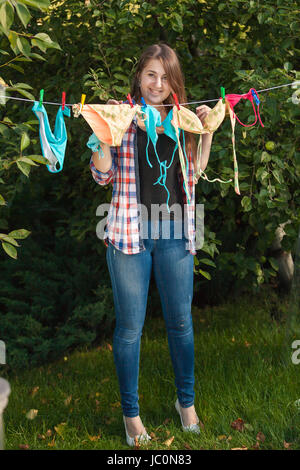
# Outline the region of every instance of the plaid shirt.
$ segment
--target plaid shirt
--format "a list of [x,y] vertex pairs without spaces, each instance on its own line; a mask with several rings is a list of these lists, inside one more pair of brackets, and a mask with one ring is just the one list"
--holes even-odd
[[[140,182],[138,166],[137,135],[137,120],[135,116],[132,122],[125,134],[120,147],[111,147],[112,163],[111,169],[105,173],[97,170],[91,158],[90,163],[90,167],[94,180],[99,184],[103,186],[111,183],[113,186],[112,198],[109,209],[108,214],[103,241],[107,247],[109,242],[116,248],[126,254],[135,254],[145,250],[145,247],[139,229],[139,224],[142,223],[138,209],[141,203],[140,196]],[[196,255],[195,246],[195,226],[194,222],[195,204],[195,186],[193,181],[194,173],[194,168],[191,156],[189,152],[188,159],[188,189],[191,199],[189,204],[187,204],[187,197],[183,187],[183,179],[181,166],[178,166],[178,177],[183,194],[184,212],[187,227],[188,239],[186,246],[192,255]]]

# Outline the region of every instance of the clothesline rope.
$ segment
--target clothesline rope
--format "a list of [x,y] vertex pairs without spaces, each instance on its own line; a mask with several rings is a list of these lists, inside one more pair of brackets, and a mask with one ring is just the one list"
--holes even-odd
[[[265,89],[261,90],[257,90],[257,93],[260,93],[279,88],[295,85],[300,85],[300,81],[296,81],[291,83],[272,87]],[[214,99],[201,101],[196,101],[185,103],[180,103],[178,104],[185,105],[198,104],[211,102],[215,102],[219,100],[219,97],[218,99]],[[36,100],[24,99],[15,97],[7,96],[3,95],[5,96],[0,96],[0,98],[3,98],[7,100],[12,99],[20,101],[31,102],[39,101],[40,100]],[[59,103],[49,102],[43,101],[43,104],[55,105],[59,106],[63,103]],[[166,106],[174,106],[174,104],[167,104],[163,105],[158,105],[155,107]],[[65,104],[65,106],[73,107],[73,104]]]

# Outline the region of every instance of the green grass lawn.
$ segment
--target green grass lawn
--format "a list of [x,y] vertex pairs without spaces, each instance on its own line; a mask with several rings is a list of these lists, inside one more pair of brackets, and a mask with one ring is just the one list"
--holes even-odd
[[[270,316],[267,296],[263,298],[245,296],[216,307],[207,307],[201,310],[193,307],[193,314],[195,337],[195,408],[202,423],[200,436],[182,432],[179,416],[174,407],[176,393],[164,322],[162,318],[146,318],[142,337],[139,388],[140,415],[147,430],[152,436],[152,441],[140,448],[149,449],[219,449],[245,448],[273,449],[300,449],[300,409],[293,404],[300,398],[300,365],[292,364],[291,355],[293,351],[286,341],[286,319],[274,321]],[[7,408],[4,414],[6,441],[6,449],[19,449],[21,444],[33,449],[129,449],[126,443],[118,385],[110,342],[90,351],[78,351],[55,363],[8,377],[12,390]],[[242,426],[239,431],[232,425],[237,419]],[[38,410],[32,413],[31,419],[27,418],[29,410]]]

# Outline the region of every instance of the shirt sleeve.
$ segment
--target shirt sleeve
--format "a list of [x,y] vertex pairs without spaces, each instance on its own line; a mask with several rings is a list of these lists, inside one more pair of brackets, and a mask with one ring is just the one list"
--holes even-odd
[[116,147],[110,147],[112,159],[112,165],[108,172],[102,172],[96,169],[91,156],[90,163],[90,169],[92,173],[92,175],[95,181],[102,186],[104,186],[110,183],[113,183],[113,181],[116,175],[117,167],[117,152],[115,148]]

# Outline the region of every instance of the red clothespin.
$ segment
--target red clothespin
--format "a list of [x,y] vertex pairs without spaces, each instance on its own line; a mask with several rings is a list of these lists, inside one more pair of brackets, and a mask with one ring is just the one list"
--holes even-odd
[[178,109],[179,111],[180,109],[180,107],[178,101],[177,95],[174,93],[173,92],[173,97],[176,105]]
[[135,107],[134,106],[132,102],[131,95],[129,94],[128,93],[127,98],[130,104],[131,108]]
[[65,106],[66,92],[62,92],[62,110],[64,110]]

